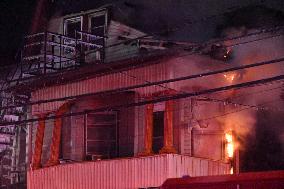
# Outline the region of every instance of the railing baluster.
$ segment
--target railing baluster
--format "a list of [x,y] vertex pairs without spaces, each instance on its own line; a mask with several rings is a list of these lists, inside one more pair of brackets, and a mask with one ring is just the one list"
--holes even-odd
[[44,39],[44,74],[46,74],[46,68],[47,54],[47,33],[45,30]]

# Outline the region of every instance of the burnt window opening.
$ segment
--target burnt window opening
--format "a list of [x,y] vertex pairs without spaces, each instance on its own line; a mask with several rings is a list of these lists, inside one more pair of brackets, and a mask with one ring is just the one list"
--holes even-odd
[[164,111],[158,111],[153,113],[153,144],[152,148],[154,153],[159,153],[159,150],[161,150],[163,146],[164,140]]
[[86,159],[88,160],[105,159],[109,159],[114,158],[118,156],[118,145],[117,120],[118,122],[117,116],[117,112],[104,112],[100,113],[87,114],[86,118],[85,133],[85,141]]
[[65,35],[71,38],[76,38],[76,31],[81,31],[82,29],[82,17],[74,17],[76,18],[71,18],[64,20],[64,35]]

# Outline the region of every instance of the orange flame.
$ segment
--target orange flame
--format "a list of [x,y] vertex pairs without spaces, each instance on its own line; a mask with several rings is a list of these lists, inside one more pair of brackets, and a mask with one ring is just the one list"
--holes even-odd
[[234,148],[233,137],[232,132],[227,132],[226,134],[225,132],[226,146],[226,153],[227,157],[231,159],[232,157],[233,159],[234,153]]
[[234,170],[232,166],[230,169],[230,174],[234,174]]
[[232,82],[235,80],[236,76],[236,74],[234,73],[228,73],[223,75],[227,81]]

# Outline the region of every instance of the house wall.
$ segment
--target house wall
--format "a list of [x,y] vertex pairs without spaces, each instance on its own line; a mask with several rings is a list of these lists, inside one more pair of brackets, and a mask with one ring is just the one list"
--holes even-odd
[[[193,99],[187,98],[185,99],[175,100],[174,107],[174,145],[178,152],[182,154],[193,155],[213,159],[221,159],[223,151],[222,142],[222,126],[214,119],[199,123],[196,121],[201,120],[222,112],[218,103],[197,101]],[[197,64],[196,60],[187,58],[174,58],[160,63],[138,68],[126,70],[121,74],[120,72],[97,77],[64,85],[54,86],[46,88],[33,92],[32,97],[33,101],[50,99],[102,91],[144,83],[146,81],[158,81],[193,74],[197,72],[202,72],[202,68],[198,68],[193,65]],[[177,92],[184,91],[188,92],[208,88],[208,83],[191,81],[185,81],[163,85],[166,87],[155,86],[136,89],[137,99],[143,100],[143,97],[155,93],[166,90],[168,87],[177,90]],[[130,138],[122,140],[132,141],[131,148],[135,155],[144,150],[144,127],[145,123],[144,106],[134,107],[133,111],[137,114],[133,124],[131,135],[126,135]],[[78,138],[76,142],[70,144],[75,155],[70,159],[82,159],[82,151],[78,152],[75,149],[80,148],[75,145],[82,146],[82,137],[75,137],[78,135],[76,122],[82,122],[83,118],[72,118],[71,127],[75,134],[71,134],[71,138]],[[33,106],[33,112],[36,113],[54,109],[55,110],[65,102],[52,102]],[[75,112],[83,110],[85,101],[80,101],[78,105],[71,110]],[[121,148],[121,153],[126,156],[131,154],[125,154],[123,149],[131,147],[125,147],[126,142],[120,141],[121,144],[125,144]],[[217,80],[213,80],[210,84],[213,88],[218,86],[218,82],[213,82]],[[111,101],[104,101],[105,105],[111,105]],[[88,106],[93,109],[98,106]],[[130,128],[123,128],[126,131]],[[87,105],[90,105],[87,100]],[[125,112],[125,115],[130,114]]]
[[[106,25],[105,44],[104,55],[105,57],[104,62],[111,62],[130,58],[139,55],[139,50],[137,41],[130,43],[122,43],[123,41],[141,36],[145,35],[144,33],[137,30],[115,21],[111,20]],[[63,34],[64,32],[64,19],[92,13],[92,11],[83,12],[64,16],[55,16],[49,21],[47,30],[54,33]],[[97,56],[96,52],[92,53],[91,51],[86,51],[87,55],[85,59],[87,63],[91,63],[96,61]],[[89,32],[89,30],[86,31],[83,25],[83,31]],[[83,19],[88,18],[88,16],[83,16]],[[118,43],[120,45],[113,45]]]
[[[103,91],[107,90],[111,90],[124,87],[136,85],[145,83],[146,80],[151,82],[163,80],[169,78],[168,73],[168,69],[166,64],[154,64],[148,66],[126,70],[122,72],[118,72],[95,77],[88,79],[70,83],[66,84],[58,85],[47,87],[34,91],[31,98],[32,101],[45,100],[70,96],[74,96],[83,94],[94,93]],[[59,107],[65,103],[64,101],[60,101],[56,102],[52,102],[41,104],[37,104],[32,106],[32,114],[34,115],[47,112],[56,111]],[[152,86],[150,87],[138,88],[134,90],[139,94],[144,96],[161,91],[165,90],[165,88],[158,86]]]
[[180,178],[184,176],[194,177],[199,176],[218,175],[229,174],[230,165],[221,162],[200,158],[191,157],[183,155],[173,154],[163,154],[153,156],[128,158],[124,158],[112,160],[107,160],[78,163],[66,164],[28,172],[28,189],[48,189],[52,188],[65,189],[65,188],[72,189],[131,189],[157,187],[161,186],[164,181],[169,178]]

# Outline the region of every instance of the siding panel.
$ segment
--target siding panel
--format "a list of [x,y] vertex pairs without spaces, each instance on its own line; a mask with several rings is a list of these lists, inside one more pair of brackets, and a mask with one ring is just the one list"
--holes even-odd
[[[174,154],[168,154],[166,155],[160,155],[137,158],[130,158],[92,162],[78,163],[62,165],[28,172],[28,189],[48,189],[52,188],[61,189],[86,189],[90,188],[95,189],[132,189],[142,187],[156,187],[161,185],[167,178],[174,177],[181,177],[185,175],[195,176],[206,175],[214,175],[229,174],[229,165],[222,163],[209,160]],[[214,173],[209,171],[214,167]],[[216,166],[212,166],[214,163]]]
[[[77,82],[57,86],[53,86],[46,88],[40,89],[32,93],[31,101],[35,101],[52,99],[78,95],[98,92],[124,87],[146,83],[144,82],[149,81],[157,81],[164,80],[169,77],[167,75],[167,70],[166,64],[156,64],[145,67],[133,69],[128,70],[121,73],[120,72],[107,75],[101,76]],[[32,114],[35,115],[39,113],[50,112],[57,110],[65,101],[59,101],[55,102],[33,105],[32,108]],[[147,94],[165,90],[166,89],[162,87],[150,86],[152,87],[147,87],[135,89],[139,94],[147,95]]]

